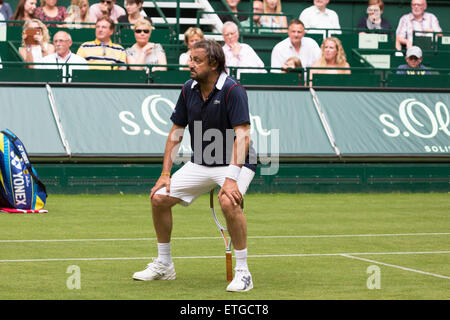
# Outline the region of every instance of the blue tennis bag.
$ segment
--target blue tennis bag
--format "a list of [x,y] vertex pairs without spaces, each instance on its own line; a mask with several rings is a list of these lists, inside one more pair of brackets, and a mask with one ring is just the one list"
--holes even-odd
[[26,151],[24,146],[17,136],[9,130],[6,129],[0,132],[0,207],[28,210],[38,210],[44,207],[47,197],[45,185],[39,179],[37,173],[31,165]]

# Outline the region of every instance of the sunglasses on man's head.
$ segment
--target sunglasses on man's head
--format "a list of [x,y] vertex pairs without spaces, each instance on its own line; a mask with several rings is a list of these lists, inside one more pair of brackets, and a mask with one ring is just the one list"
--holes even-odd
[[100,0],[101,3],[107,3],[108,5],[112,4],[112,1],[110,0]]
[[141,30],[143,29],[137,29],[136,28],[135,33],[140,33],[144,32],[145,34],[149,34],[150,30],[146,29]]

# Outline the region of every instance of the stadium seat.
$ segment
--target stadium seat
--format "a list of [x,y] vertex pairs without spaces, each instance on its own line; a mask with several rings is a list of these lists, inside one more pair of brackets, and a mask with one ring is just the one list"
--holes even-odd
[[81,70],[72,70],[72,82],[97,83],[140,83],[144,84],[148,82],[148,78],[145,70]]
[[188,80],[190,79],[190,71],[180,70],[169,70],[167,71],[156,71],[152,72],[150,76],[151,78],[151,82],[155,83],[164,84],[162,83],[171,84],[183,84]]
[[300,82],[299,73],[240,73],[240,83],[244,85],[282,85],[299,86]]
[[381,74],[363,73],[356,73],[354,74],[314,74],[312,82],[313,82],[313,86],[333,86],[356,87],[381,87]]
[[450,88],[450,74],[442,74],[420,75],[410,75],[392,74],[388,74],[387,79],[387,87],[405,87],[428,88]]
[[0,69],[0,81],[5,82],[62,82],[62,70],[42,69],[20,69],[18,68],[13,71],[6,69]]
[[[14,45],[9,41],[3,41],[1,42],[0,43],[0,56],[3,62],[18,62],[23,61],[23,60]],[[3,67],[8,67],[8,64],[4,64]],[[14,65],[9,65],[12,66]]]

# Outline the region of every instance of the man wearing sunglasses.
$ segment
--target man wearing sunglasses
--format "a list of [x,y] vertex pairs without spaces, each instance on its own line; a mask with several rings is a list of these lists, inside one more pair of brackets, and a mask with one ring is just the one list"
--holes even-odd
[[95,23],[101,16],[105,15],[109,17],[117,24],[119,17],[126,14],[125,9],[116,4],[116,0],[100,0],[99,3],[96,3],[90,6],[89,13],[91,18]]

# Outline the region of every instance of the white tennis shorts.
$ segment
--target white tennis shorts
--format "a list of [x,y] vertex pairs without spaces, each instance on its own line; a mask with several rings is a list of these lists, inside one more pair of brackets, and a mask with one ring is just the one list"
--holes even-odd
[[[228,166],[210,167],[196,164],[189,161],[173,174],[171,178],[170,191],[169,196],[181,199],[180,205],[188,206],[199,196],[208,192],[217,185],[222,186],[224,182]],[[237,182],[240,193],[244,196],[254,176],[255,172],[246,167],[242,166]],[[156,192],[156,194],[163,195],[168,195],[165,186]]]

